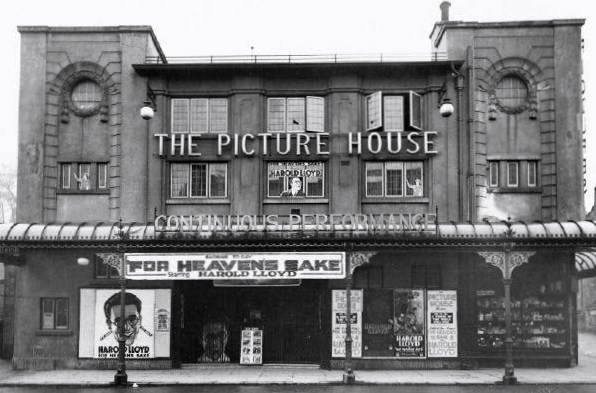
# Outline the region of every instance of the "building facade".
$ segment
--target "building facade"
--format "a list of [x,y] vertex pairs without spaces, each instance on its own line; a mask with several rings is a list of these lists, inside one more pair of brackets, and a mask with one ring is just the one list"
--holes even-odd
[[511,343],[516,365],[572,365],[577,362],[576,289],[575,251],[595,245],[596,224],[583,220],[581,20],[531,21],[499,23],[451,22],[445,13],[431,31],[432,52],[427,59],[308,57],[167,59],[150,27],[19,27],[22,41],[17,224],[0,226],[4,260],[12,264],[16,286],[13,318],[5,323],[5,343],[12,343],[15,368],[109,368],[116,364],[120,274],[126,277],[126,344],[129,367],[166,368],[195,363],[310,363],[333,368],[345,367],[347,331],[352,337],[352,360],[356,368],[462,368],[502,364],[506,345],[506,308],[511,307]]

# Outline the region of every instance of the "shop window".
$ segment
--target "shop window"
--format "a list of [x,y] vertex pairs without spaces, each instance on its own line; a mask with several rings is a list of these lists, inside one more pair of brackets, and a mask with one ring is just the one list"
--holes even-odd
[[414,92],[409,92],[409,94],[397,95],[384,95],[383,92],[379,91],[365,97],[365,111],[366,131],[373,131],[377,130],[390,131],[403,131],[407,129],[421,130],[423,126],[422,123],[423,112],[422,107],[422,96]]
[[171,99],[171,128],[173,133],[224,133],[228,131],[228,102],[227,98],[196,98],[192,99]]
[[416,288],[437,289],[442,288],[442,280],[441,267],[434,265],[426,266],[428,265],[413,265],[411,271],[412,283],[412,287]]
[[170,190],[170,196],[173,198],[227,198],[227,184],[228,176],[227,163],[171,163]]
[[384,162],[366,162],[365,172],[366,197],[422,197],[425,195],[424,190],[424,176],[423,163],[416,161],[388,161]]
[[280,197],[285,198],[320,198],[324,197],[325,180],[325,162],[269,162],[267,168],[267,198],[276,198]]
[[79,162],[77,163],[60,163],[60,188],[62,191],[81,192],[100,190],[108,190],[108,163],[97,163]]
[[69,326],[69,302],[68,298],[41,298],[40,326],[41,330],[67,330]]
[[365,267],[361,267],[356,270],[354,274],[354,287],[359,288],[383,288],[383,266],[367,266]]
[[95,271],[95,278],[105,278],[107,279],[118,278],[120,277],[118,269],[105,263],[103,259],[97,256],[94,257]]
[[324,132],[325,108],[325,99],[321,97],[307,96],[309,97],[284,97],[268,98],[267,105],[268,132],[302,132],[306,131],[317,132]]

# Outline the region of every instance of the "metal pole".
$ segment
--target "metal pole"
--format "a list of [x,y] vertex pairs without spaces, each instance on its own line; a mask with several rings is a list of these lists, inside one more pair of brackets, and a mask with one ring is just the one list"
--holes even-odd
[[[503,383],[506,385],[511,385],[516,384],[517,380],[514,374],[513,355],[512,323],[510,290],[512,278],[504,278],[503,280],[505,295],[505,321],[506,325],[505,342],[506,361],[505,364],[505,373],[503,377]],[[506,251],[506,258],[509,259],[509,253]]]
[[345,350],[345,369],[343,379],[344,384],[353,384],[355,381],[355,376],[353,371],[352,358],[352,347],[351,326],[351,295],[352,275],[350,274],[346,280],[346,327]]
[[117,327],[119,333],[118,342],[119,347],[118,354],[118,365],[116,373],[114,377],[114,383],[117,385],[127,385],[127,377],[125,361],[125,352],[126,348],[125,341],[125,323],[126,319],[125,304],[126,287],[125,266],[125,255],[119,254],[121,264],[120,275],[120,322]]

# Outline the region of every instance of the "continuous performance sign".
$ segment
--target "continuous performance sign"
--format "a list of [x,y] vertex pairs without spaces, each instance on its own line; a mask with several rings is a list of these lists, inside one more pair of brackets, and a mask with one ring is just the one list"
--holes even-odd
[[346,277],[345,268],[345,252],[320,252],[318,253],[247,253],[225,254],[216,253],[208,254],[139,254],[126,254],[126,278],[136,280],[235,280],[258,279],[342,279]]

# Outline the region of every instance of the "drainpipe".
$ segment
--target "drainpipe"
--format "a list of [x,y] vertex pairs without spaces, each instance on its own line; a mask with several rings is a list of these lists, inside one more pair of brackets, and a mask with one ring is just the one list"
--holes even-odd
[[457,134],[458,142],[457,153],[459,162],[458,163],[458,209],[458,221],[462,222],[464,218],[465,192],[463,187],[464,181],[464,159],[463,155],[464,147],[464,137],[463,132],[464,128],[463,119],[463,109],[462,104],[463,100],[464,78],[462,73],[455,69],[452,64],[452,69],[456,84],[457,98]]
[[478,214],[477,209],[477,204],[475,192],[475,182],[476,178],[475,161],[476,148],[475,144],[474,125],[474,90],[475,88],[473,59],[473,48],[468,46],[466,59],[468,86],[469,86],[468,93],[468,139],[469,147],[468,151],[469,155],[469,162],[467,188],[469,196],[467,221],[477,221]]

